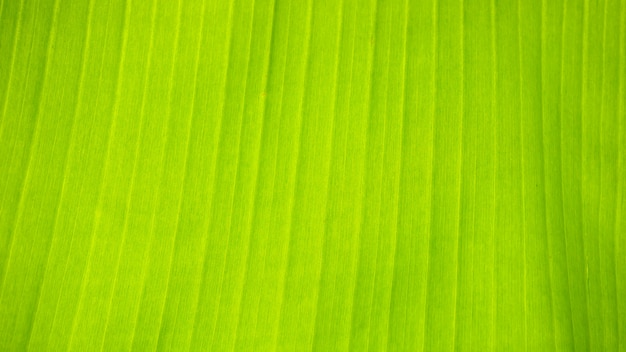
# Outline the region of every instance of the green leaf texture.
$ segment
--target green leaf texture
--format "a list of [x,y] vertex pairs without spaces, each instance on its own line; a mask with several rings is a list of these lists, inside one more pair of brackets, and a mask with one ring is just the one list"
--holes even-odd
[[626,1],[617,0],[0,0],[0,351],[554,351],[626,351]]

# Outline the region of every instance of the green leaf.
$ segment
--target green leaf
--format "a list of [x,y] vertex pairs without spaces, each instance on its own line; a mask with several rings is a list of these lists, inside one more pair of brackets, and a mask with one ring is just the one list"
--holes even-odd
[[619,0],[81,0],[0,0],[0,350],[5,351],[207,351],[366,351],[626,351],[626,2]]

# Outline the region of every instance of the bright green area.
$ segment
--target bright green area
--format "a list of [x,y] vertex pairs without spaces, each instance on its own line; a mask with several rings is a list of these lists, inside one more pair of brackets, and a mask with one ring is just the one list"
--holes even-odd
[[310,351],[626,351],[626,1],[615,0],[0,0],[0,351],[34,351]]

